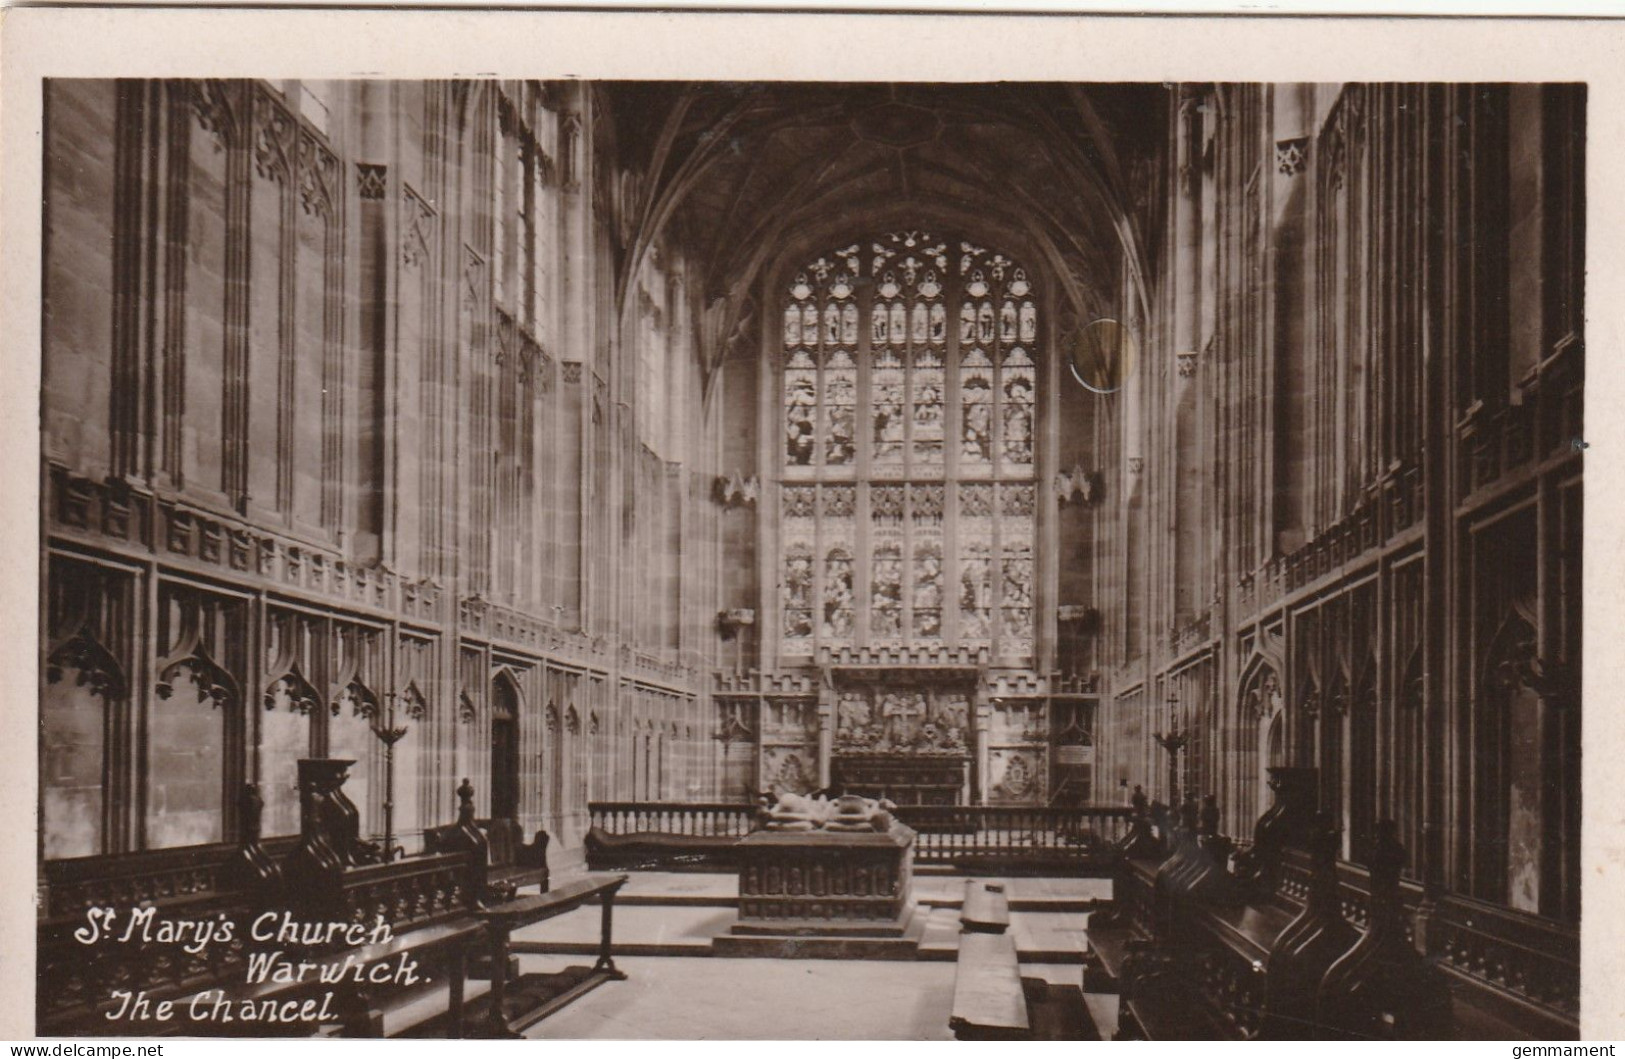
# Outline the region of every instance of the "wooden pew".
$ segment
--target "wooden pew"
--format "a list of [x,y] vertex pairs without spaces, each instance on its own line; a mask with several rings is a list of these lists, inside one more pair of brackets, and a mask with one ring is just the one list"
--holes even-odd
[[547,853],[550,837],[545,830],[537,830],[530,842],[526,842],[517,821],[506,817],[480,820],[476,823],[487,836],[489,852],[488,886],[495,890],[500,888],[511,893],[533,884],[542,892],[549,890],[549,875]]
[[263,803],[254,784],[245,784],[239,796],[243,838],[237,842],[46,861],[38,894],[36,1032],[50,1036],[161,1034],[165,1027],[158,1021],[132,1022],[107,1018],[120,1007],[116,990],[143,991],[154,1005],[182,997],[213,982],[241,980],[244,957],[242,946],[210,944],[195,952],[147,938],[140,930],[128,941],[101,940],[88,947],[75,939],[92,909],[113,909],[119,918],[111,928],[121,933],[133,917],[151,915],[153,923],[170,920],[219,921],[244,924],[279,888],[276,862],[285,857],[298,840],[291,837],[260,841],[259,824]]
[[737,869],[739,835],[693,835],[665,832],[641,831],[615,835],[594,825],[584,838],[584,849],[589,870],[604,870],[720,871]]
[[[418,1004],[432,983],[446,982],[445,1035],[463,1035],[463,1008],[471,953],[483,950],[487,935],[478,913],[486,889],[487,839],[474,823],[473,789],[466,779],[459,787],[459,821],[446,830],[438,852],[393,861],[369,860],[356,836],[353,805],[342,792],[348,762],[325,759],[300,760],[301,838],[279,867],[283,892],[268,907],[297,923],[386,924],[390,937],[359,946],[277,940],[253,943],[261,951],[281,951],[292,964],[312,963],[314,970],[295,981],[236,982],[211,991],[215,999],[227,1002],[295,1006],[316,995],[331,996],[314,1018],[271,1031],[279,1033],[313,1033],[335,1021],[339,1031],[349,1036],[378,1036],[411,1028],[394,1017],[411,1010],[418,1022],[441,1014],[433,1005]],[[393,978],[323,982],[323,971],[337,977],[344,968],[382,968],[392,960],[400,967],[419,964],[421,983]],[[228,1028],[204,1022],[189,1031],[213,1034],[233,1032]],[[266,1029],[239,1026],[236,1032],[266,1033]]]
[[[1429,897],[1415,882],[1398,878],[1399,850],[1389,822],[1379,822],[1375,853],[1385,858],[1381,887],[1371,867],[1343,863],[1323,850],[1318,874],[1306,845],[1316,832],[1313,769],[1271,769],[1277,803],[1260,821],[1252,848],[1232,860],[1234,871],[1225,871],[1222,841],[1212,841],[1210,824],[1192,848],[1189,833],[1174,833],[1173,850],[1184,849],[1183,863],[1130,858],[1115,876],[1112,908],[1090,915],[1085,986],[1091,992],[1120,991],[1121,1037],[1308,1038],[1351,1036],[1480,1039],[1573,1039],[1577,1037],[1578,945],[1573,927],[1442,891]],[[1331,967],[1372,936],[1380,907],[1385,917],[1383,959],[1400,970],[1377,977],[1408,983],[1382,1001],[1393,1015],[1374,1029],[1351,1028],[1351,1019],[1371,1016],[1350,1010],[1352,962],[1336,977]],[[1313,891],[1321,893],[1320,927],[1303,919]],[[1349,922],[1346,938],[1322,944],[1338,918]],[[1372,1008],[1372,991],[1362,985],[1356,1008]],[[1440,978],[1454,998],[1439,997]]]
[[[435,968],[423,977],[443,979],[448,986],[447,1034],[451,1038],[463,1037],[468,952],[485,940],[484,924],[473,916],[462,916],[406,932],[388,940],[338,951],[326,956],[292,955],[290,959],[316,965],[298,981],[284,982],[271,981],[207,989],[176,1003],[183,1015],[168,1032],[204,1036],[279,1036],[311,1034],[330,1018],[343,1037],[384,1037],[388,1028],[397,1034],[411,1025],[386,1027],[387,1017],[421,994],[423,990],[391,989],[389,995],[340,977],[355,967],[388,967],[403,958]],[[234,1014],[230,1023],[220,1019],[218,1004],[229,1014],[242,1011],[244,1006],[306,1012],[311,1016],[274,1024],[246,1022]]]
[[[546,831],[538,830],[530,842],[526,842],[517,821],[506,817],[477,819],[474,825],[485,835],[488,854],[486,880],[488,899],[505,900],[526,886],[537,886],[541,892],[548,890],[549,876],[547,853],[550,838]],[[437,852],[459,841],[457,824],[427,829],[424,833],[425,852]]]
[[[486,949],[487,924],[477,914],[485,890],[486,838],[473,824],[472,788],[464,781],[459,821],[442,852],[390,861],[358,837],[354,808],[341,791],[347,762],[309,758],[301,763],[301,835],[296,839],[259,840],[257,791],[245,787],[242,842],[49,864],[39,931],[40,991],[36,1031],[49,1035],[292,1035],[338,1030],[361,1035],[383,1032],[385,1020],[413,1001],[421,1009],[425,990],[406,983],[350,983],[337,989],[319,1020],[301,1003],[339,983],[321,983],[321,970],[405,958],[418,962],[448,1007],[447,1032],[458,1032],[469,956]],[[181,920],[231,924],[234,940],[203,945],[196,953],[163,941],[79,945],[72,933],[85,926],[88,909],[116,909],[119,930],[137,910],[155,923]],[[253,939],[252,925],[268,914],[306,924],[388,924],[391,937],[371,945],[291,942],[274,937]],[[249,956],[273,952],[313,965],[303,981],[248,981]],[[167,1003],[168,1018],[109,1019],[121,1006],[117,990],[139,991],[151,1010]],[[276,1025],[223,1021],[218,1014],[246,1001],[278,1014]]]
[[1032,1035],[1014,936],[1007,934],[968,933],[961,935],[956,972],[950,1028],[958,1040],[1026,1040]]
[[983,883],[977,880],[967,880],[965,897],[960,918],[962,932],[1004,934],[1010,925],[1010,915],[1007,898],[1002,884]]

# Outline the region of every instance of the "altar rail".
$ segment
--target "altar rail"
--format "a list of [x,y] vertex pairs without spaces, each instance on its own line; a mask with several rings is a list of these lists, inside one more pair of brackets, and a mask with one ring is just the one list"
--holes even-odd
[[[903,806],[895,810],[896,817],[917,832],[916,863],[959,865],[981,870],[985,867],[1063,864],[1069,866],[1112,863],[1112,848],[1128,834],[1132,812],[1124,807]],[[757,807],[745,803],[591,802],[589,806],[592,827],[614,837],[636,834],[718,838],[741,837],[751,830]]]

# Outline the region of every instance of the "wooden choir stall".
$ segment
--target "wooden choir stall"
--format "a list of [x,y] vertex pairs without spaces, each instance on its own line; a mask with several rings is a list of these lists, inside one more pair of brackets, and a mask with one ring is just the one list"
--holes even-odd
[[1256,824],[1251,845],[1241,852],[1219,831],[1216,799],[1185,799],[1177,814],[1137,793],[1132,829],[1123,843],[1112,908],[1090,916],[1086,990],[1119,994],[1119,1039],[1578,1039],[1578,939],[1574,929],[1402,879],[1405,854],[1391,820],[1378,821],[1363,866],[1339,862],[1341,836],[1334,819],[1317,805],[1317,769],[1270,768],[1275,801]]
[[[350,761],[306,758],[298,763],[301,821],[298,837],[261,840],[259,790],[250,783],[242,791],[240,842],[47,862],[41,882],[37,1027],[41,1035],[330,1036],[511,1036],[603,982],[625,978],[610,956],[614,899],[626,875],[593,874],[549,890],[543,833],[526,844],[512,820],[476,820],[472,785],[462,781],[457,822],[428,832],[425,853],[402,857],[360,838],[359,812],[343,791]],[[508,944],[513,931],[591,902],[602,904],[601,946],[596,964],[555,975],[519,975]],[[522,886],[537,886],[540,893],[516,897]]]

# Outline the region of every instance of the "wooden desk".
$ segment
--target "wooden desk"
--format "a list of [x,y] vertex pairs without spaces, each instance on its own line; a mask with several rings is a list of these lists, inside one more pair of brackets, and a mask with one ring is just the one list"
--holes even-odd
[[[628,879],[627,875],[591,875],[542,894],[513,899],[481,910],[478,914],[486,923],[489,934],[491,958],[491,988],[489,1006],[479,1035],[510,1039],[566,1004],[607,981],[626,979],[626,974],[615,967],[611,950],[614,897]],[[538,1007],[510,1018],[505,1010],[512,931],[571,911],[596,898],[602,906],[600,951],[596,961],[588,975]]]
[[1004,934],[1011,923],[1007,898],[1001,885],[983,883],[977,880],[967,880],[965,897],[960,918],[962,931],[966,933],[981,933]]
[[1027,1039],[1031,1030],[1014,938],[1007,934],[968,933],[961,935],[957,966],[950,1028],[959,1040]]

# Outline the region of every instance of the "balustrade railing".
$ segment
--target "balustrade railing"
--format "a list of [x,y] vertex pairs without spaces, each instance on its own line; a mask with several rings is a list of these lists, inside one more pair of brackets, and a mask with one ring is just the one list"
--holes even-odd
[[961,860],[1030,858],[1076,860],[1100,859],[1110,854],[1111,847],[1127,836],[1133,811],[1120,807],[907,806],[896,809],[897,817],[917,832],[916,861],[922,863],[953,863]]
[[[902,806],[895,811],[897,818],[917,832],[916,859],[918,863],[949,863],[970,859],[1031,858],[1079,860],[1101,857],[1128,834],[1132,810],[1117,807]],[[714,837],[743,836],[751,830],[757,807],[743,803],[591,802],[589,808],[592,825],[614,835],[645,833]]]
[[756,812],[756,806],[744,803],[628,802],[589,802],[590,825],[613,835],[627,835],[637,833],[655,833],[707,837],[743,836],[750,831]]

